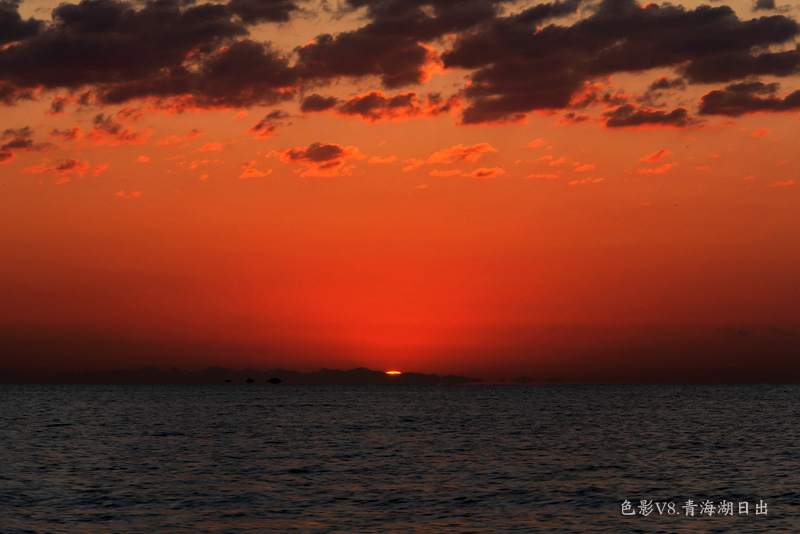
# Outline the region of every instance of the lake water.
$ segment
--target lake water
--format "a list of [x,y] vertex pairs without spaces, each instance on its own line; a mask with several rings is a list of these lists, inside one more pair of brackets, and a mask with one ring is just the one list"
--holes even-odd
[[107,386],[0,386],[0,533],[167,533],[212,532],[319,533],[686,532],[731,533],[800,532],[800,386],[461,386],[457,387]]

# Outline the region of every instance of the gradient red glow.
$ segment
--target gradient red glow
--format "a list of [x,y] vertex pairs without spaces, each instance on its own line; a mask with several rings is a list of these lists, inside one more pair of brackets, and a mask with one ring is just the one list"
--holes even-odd
[[[540,381],[800,380],[799,196],[796,139],[800,117],[797,7],[745,2],[644,5],[628,0],[547,3],[480,1],[456,9],[445,1],[347,0],[336,17],[317,2],[235,2],[214,5],[86,0],[80,3],[8,2],[1,8],[8,22],[0,44],[0,252],[0,369],[18,372],[213,365],[304,370],[357,367],[478,376],[491,380],[526,375]],[[95,21],[100,5],[117,25]],[[53,55],[54,46],[70,55],[69,61]]]

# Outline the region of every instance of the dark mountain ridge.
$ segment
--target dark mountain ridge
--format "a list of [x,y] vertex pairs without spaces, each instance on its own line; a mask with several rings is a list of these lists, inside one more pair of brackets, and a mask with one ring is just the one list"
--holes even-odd
[[234,370],[221,367],[209,367],[201,370],[189,371],[177,368],[162,370],[149,366],[136,370],[111,370],[71,373],[32,375],[13,374],[0,371],[0,383],[29,384],[116,384],[123,385],[144,384],[158,385],[269,385],[450,385],[480,383],[481,379],[452,375],[441,376],[437,374],[407,373],[392,375],[362,367],[349,370],[333,370],[324,368],[318,371],[302,372],[280,369],[261,371],[250,369]]

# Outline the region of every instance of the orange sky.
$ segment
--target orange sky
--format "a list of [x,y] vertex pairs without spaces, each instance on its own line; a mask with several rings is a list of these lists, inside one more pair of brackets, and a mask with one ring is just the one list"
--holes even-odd
[[536,2],[355,0],[327,5],[299,0],[234,0],[229,4],[135,3],[95,0],[74,4],[5,2],[0,9],[0,301],[1,369],[31,373],[113,368],[221,366],[298,369],[367,367],[496,378],[616,382],[800,380],[800,233],[797,139],[800,99],[797,8],[769,1],[645,6],[627,0]]

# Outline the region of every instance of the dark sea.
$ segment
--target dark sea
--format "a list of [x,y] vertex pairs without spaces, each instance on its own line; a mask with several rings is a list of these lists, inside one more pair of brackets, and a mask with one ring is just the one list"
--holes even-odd
[[64,386],[0,385],[0,533],[485,533],[524,532],[565,533],[733,533],[800,533],[800,386],[456,386],[401,387],[165,386]]

